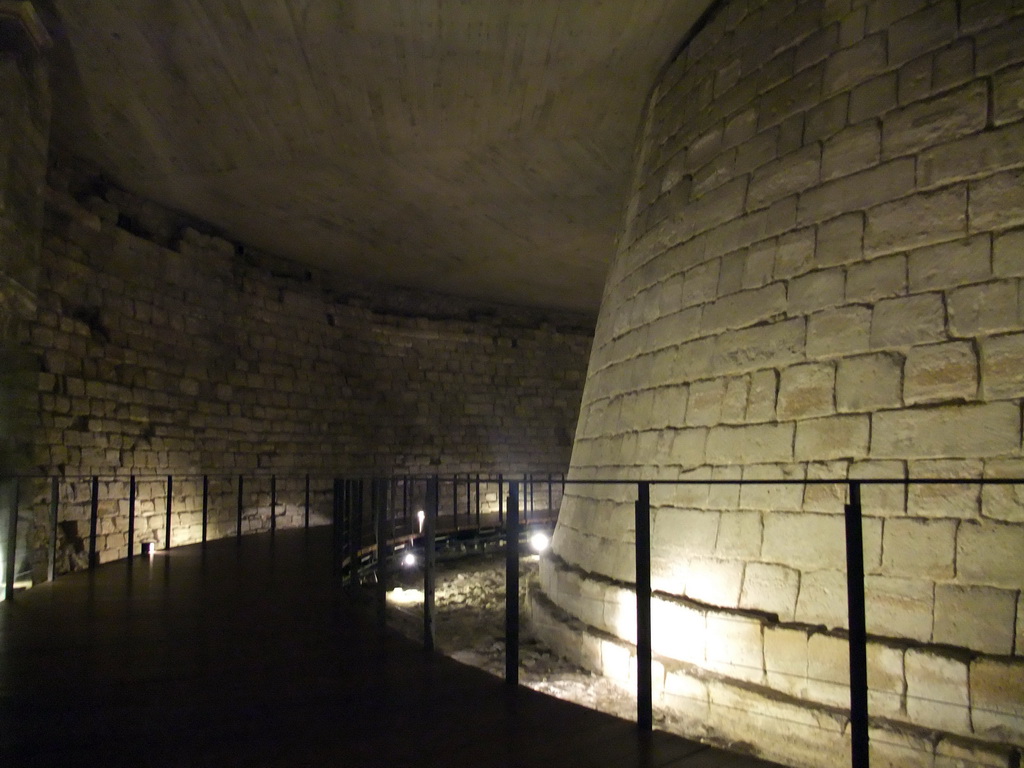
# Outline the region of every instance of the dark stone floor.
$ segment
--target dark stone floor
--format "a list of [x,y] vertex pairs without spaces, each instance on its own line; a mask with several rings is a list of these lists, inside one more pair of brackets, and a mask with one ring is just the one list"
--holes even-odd
[[41,585],[0,604],[0,767],[61,766],[203,767],[324,766],[383,767],[424,766],[543,766],[719,768],[753,768],[770,764],[719,751],[666,734],[639,735],[636,725],[525,689],[509,689],[500,679],[422,649],[393,633],[381,633],[366,612],[353,605],[331,576],[329,532],[290,531],[180,548],[129,564],[120,561]]

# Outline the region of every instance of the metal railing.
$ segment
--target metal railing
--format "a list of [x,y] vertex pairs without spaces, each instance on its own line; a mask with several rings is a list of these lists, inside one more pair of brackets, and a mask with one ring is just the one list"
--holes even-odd
[[[851,763],[854,768],[869,768],[867,646],[862,492],[865,486],[960,485],[1024,485],[1024,478],[817,479],[772,480],[738,479],[649,480],[627,479],[571,479],[551,473],[511,476],[464,473],[450,476],[346,477],[302,475],[297,503],[303,526],[309,529],[312,517],[333,527],[334,575],[354,585],[364,573],[372,573],[376,586],[376,603],[380,622],[384,624],[389,561],[406,547],[421,547],[423,560],[423,645],[428,650],[435,649],[435,601],[438,541],[465,531],[495,530],[505,544],[506,582],[505,621],[505,680],[510,686],[519,684],[519,557],[523,523],[539,517],[551,520],[568,486],[628,486],[634,488],[637,693],[637,722],[641,731],[653,728],[651,534],[651,489],[655,486],[829,486],[846,488],[844,506],[849,659]],[[18,530],[19,489],[27,482],[49,481],[49,557],[47,579],[55,577],[61,482],[89,482],[89,568],[99,564],[100,476],[80,478],[7,477],[10,498],[5,567],[7,600],[13,598]],[[241,540],[246,509],[247,481],[268,484],[266,532],[276,533],[281,505],[278,475],[234,477],[234,536]],[[141,482],[155,482],[155,476],[115,477],[118,483],[127,482],[127,558],[135,557],[138,489]],[[200,482],[201,533],[196,543],[208,541],[211,515],[211,478],[224,476],[176,476]],[[160,476],[165,486],[163,548],[172,548],[175,475]],[[548,505],[537,508],[537,495]]]

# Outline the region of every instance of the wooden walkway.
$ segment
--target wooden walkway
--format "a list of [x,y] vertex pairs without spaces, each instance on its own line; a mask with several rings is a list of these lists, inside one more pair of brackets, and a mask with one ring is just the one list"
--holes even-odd
[[129,564],[120,561],[41,585],[0,604],[0,766],[7,768],[66,766],[198,767],[343,766],[356,768],[585,766],[592,767],[756,768],[771,764],[714,750],[664,733],[641,736],[633,724],[525,689],[509,689],[500,679],[422,649],[392,633],[383,634],[347,601],[330,576],[329,532],[290,531],[180,548]]

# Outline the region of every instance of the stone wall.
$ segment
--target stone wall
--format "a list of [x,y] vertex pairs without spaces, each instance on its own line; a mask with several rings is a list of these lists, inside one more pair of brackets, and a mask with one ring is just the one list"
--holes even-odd
[[18,343],[21,332],[34,314],[43,210],[41,191],[45,182],[50,121],[50,99],[48,69],[41,52],[50,41],[29,3],[17,3],[0,9],[0,582],[3,586],[0,596],[6,593],[8,578],[7,546],[16,506],[14,484],[2,476],[28,468],[34,429],[34,379],[30,370],[31,360]]
[[[655,627],[661,695],[693,733],[755,741],[762,753],[796,765],[842,765],[847,723],[844,485],[800,485],[803,479],[1023,477],[1021,418],[1024,373],[1024,5],[998,1],[731,0],[717,4],[706,23],[660,77],[650,98],[626,223],[604,294],[572,458],[571,476],[681,480],[788,479],[788,486],[660,485],[652,490]],[[878,759],[901,765],[1010,765],[1009,745],[1024,746],[1024,486],[866,486],[865,554],[873,740]],[[595,668],[629,677],[634,487],[576,486],[566,498],[534,608],[541,631]],[[978,762],[956,762],[963,748]]]
[[[44,475],[61,475],[60,519],[77,523],[77,535],[88,534],[90,475],[100,475],[100,560],[125,555],[129,474],[140,475],[137,541],[162,540],[167,474],[175,474],[173,544],[200,538],[201,474],[210,474],[211,537],[234,531],[237,475],[246,474],[245,531],[268,525],[270,475],[278,475],[280,524],[299,522],[305,473],[313,473],[314,514],[327,511],[332,476],[341,473],[563,472],[567,467],[591,336],[586,318],[350,284],[339,276],[318,273],[200,231],[203,227],[122,191],[76,165],[54,161],[40,268],[37,315],[22,339],[35,358],[39,424],[32,469]],[[31,491],[39,528],[45,528],[50,489],[44,482]],[[45,551],[36,556],[37,575],[45,563]]]

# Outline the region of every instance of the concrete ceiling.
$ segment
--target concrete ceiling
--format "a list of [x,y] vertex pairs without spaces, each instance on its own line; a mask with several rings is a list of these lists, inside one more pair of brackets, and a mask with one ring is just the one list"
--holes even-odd
[[118,185],[215,225],[230,237],[274,253],[369,280],[501,302],[595,312],[624,206],[637,125],[653,79],[711,1],[707,0],[49,0],[55,36],[53,142],[100,167]]

